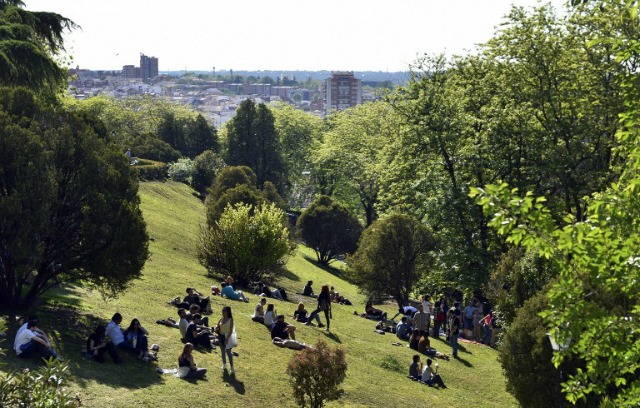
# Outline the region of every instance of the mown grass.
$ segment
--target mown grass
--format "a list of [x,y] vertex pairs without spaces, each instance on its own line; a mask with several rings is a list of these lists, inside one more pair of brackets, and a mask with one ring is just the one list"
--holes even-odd
[[[219,351],[194,353],[198,364],[211,370],[206,381],[191,382],[156,373],[156,367],[174,368],[182,347],[178,330],[154,324],[157,319],[175,316],[177,310],[166,302],[174,296],[183,295],[186,286],[193,286],[207,293],[214,280],[208,278],[194,255],[200,225],[204,220],[203,205],[184,184],[149,182],[140,184],[142,207],[151,238],[150,247],[151,255],[140,278],[118,299],[104,300],[96,291],[80,286],[69,286],[51,293],[37,311],[41,316],[41,326],[55,338],[56,346],[69,363],[74,377],[71,387],[88,407],[120,407],[143,406],[153,407],[234,405],[244,407],[295,406],[285,370],[288,361],[294,352],[272,346],[267,328],[249,320],[257,299],[254,295],[248,304],[212,297],[214,313],[210,318],[214,323],[219,319],[221,306],[228,304],[232,306],[238,334],[236,377],[221,373]],[[495,407],[516,406],[515,400],[504,390],[504,379],[494,350],[482,346],[466,345],[459,361],[439,361],[441,374],[450,389],[441,390],[424,386],[405,378],[413,352],[404,346],[397,347],[390,344],[398,340],[393,335],[379,335],[374,332],[375,323],[354,315],[363,311],[363,299],[355,287],[344,279],[345,272],[337,262],[337,268],[320,268],[314,261],[313,251],[299,245],[295,255],[288,260],[285,275],[279,281],[295,302],[275,302],[277,311],[290,316],[299,298],[311,309],[315,304],[314,300],[295,297],[294,292],[301,290],[307,280],[313,280],[317,291],[323,283],[335,286],[336,290],[354,302],[354,306],[334,305],[331,333],[298,324],[297,338],[311,344],[321,339],[347,350],[348,374],[343,386],[345,393],[340,400],[327,406],[372,407],[376,406]],[[80,351],[87,335],[98,322],[106,323],[116,310],[123,314],[125,323],[137,316],[150,332],[150,341],[161,346],[158,364],[143,364],[128,355],[124,366],[117,366],[109,361],[101,365],[83,358]],[[21,361],[9,351],[3,371],[34,366],[38,363]],[[451,351],[443,341],[436,340],[433,346],[444,352]],[[9,341],[17,325],[10,320]],[[384,308],[393,313],[395,307],[389,305]]]

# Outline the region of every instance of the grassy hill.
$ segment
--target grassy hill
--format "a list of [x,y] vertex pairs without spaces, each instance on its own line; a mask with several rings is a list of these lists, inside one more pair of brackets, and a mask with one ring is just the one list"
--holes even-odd
[[[271,344],[268,329],[249,320],[258,297],[252,296],[248,304],[212,297],[214,314],[209,318],[215,323],[219,319],[221,306],[228,304],[232,306],[238,334],[236,377],[222,375],[219,351],[194,353],[198,366],[209,368],[208,381],[191,382],[156,373],[156,367],[175,368],[182,346],[178,330],[155,324],[156,319],[176,316],[176,309],[166,302],[177,295],[183,296],[187,285],[206,293],[213,282],[195,258],[195,246],[200,226],[204,221],[203,205],[184,184],[149,182],[141,184],[142,207],[151,238],[150,248],[151,254],[140,279],[133,282],[128,291],[116,299],[104,300],[97,291],[87,287],[66,287],[47,296],[45,305],[38,309],[42,328],[52,335],[56,347],[69,363],[74,377],[73,390],[79,392],[85,407],[125,407],[140,406],[157,407],[230,405],[248,407],[261,407],[276,403],[280,406],[294,406],[285,368],[294,351],[277,348]],[[504,379],[494,350],[482,346],[464,345],[458,361],[439,361],[441,374],[450,389],[440,390],[409,381],[406,376],[413,351],[404,346],[398,347],[390,345],[398,339],[392,335],[379,335],[374,332],[374,322],[353,315],[363,311],[363,300],[356,288],[343,279],[341,269],[318,267],[313,261],[313,252],[301,245],[287,263],[287,275],[279,281],[290,294],[301,290],[307,280],[312,279],[317,290],[325,283],[335,286],[336,290],[353,301],[355,306],[334,306],[331,333],[298,324],[297,339],[309,343],[322,339],[346,349],[348,368],[344,397],[328,406],[370,407],[374,406],[503,407],[516,406],[515,400],[504,391]],[[98,322],[106,323],[117,310],[124,316],[123,326],[136,316],[150,332],[150,342],[161,346],[158,364],[143,364],[128,355],[124,366],[116,366],[109,359],[102,365],[82,357],[81,352],[86,337]],[[2,370],[36,367],[37,363],[20,360],[10,351]],[[274,301],[276,310],[290,317],[295,308],[295,303]],[[450,348],[441,340],[431,344],[442,352],[450,353]],[[12,341],[16,324],[10,320],[9,340]],[[316,303],[306,299],[308,311]],[[394,306],[386,306],[390,313]]]

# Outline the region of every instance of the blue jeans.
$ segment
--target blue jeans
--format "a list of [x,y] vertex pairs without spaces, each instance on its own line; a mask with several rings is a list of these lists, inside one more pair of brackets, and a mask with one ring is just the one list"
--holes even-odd
[[492,329],[490,325],[483,324],[484,332],[484,336],[482,342],[484,344],[491,344],[492,333]]
[[458,348],[458,334],[452,334],[450,337],[450,341],[452,348],[452,353],[454,357],[457,356]]
[[37,354],[44,359],[54,358],[58,358],[57,354],[51,347],[47,347],[38,342],[32,340],[20,346],[21,353],[18,355],[23,358],[28,358],[35,354]]

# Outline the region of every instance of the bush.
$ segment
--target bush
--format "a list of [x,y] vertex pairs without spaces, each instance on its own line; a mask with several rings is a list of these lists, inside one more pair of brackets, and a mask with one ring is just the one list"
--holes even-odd
[[297,227],[298,233],[308,246],[314,249],[319,263],[328,264],[334,256],[343,253],[351,253],[356,250],[358,240],[363,229],[358,221],[347,208],[335,201],[330,196],[319,196],[301,215],[297,221]]
[[269,272],[275,273],[280,270],[286,256],[290,254],[293,248],[288,239],[288,231],[284,212],[272,204],[262,205],[255,209],[252,205],[238,204],[234,206],[228,206],[221,215],[219,220],[203,228],[198,247],[198,256],[201,264],[213,275],[218,274],[231,275],[242,283],[246,283],[261,279],[263,275]]
[[504,337],[502,346],[499,350],[499,360],[505,372],[507,381],[507,389],[518,401],[523,408],[557,407],[560,393],[559,384],[559,373],[552,363],[552,349],[542,319],[538,314],[547,307],[546,294],[541,292],[527,301],[521,309],[517,312],[516,316]]
[[192,160],[188,158],[180,158],[176,162],[168,164],[167,172],[169,177],[174,181],[189,184],[191,184],[192,179],[192,175],[194,164]]
[[345,351],[339,347],[332,349],[321,339],[314,348],[307,348],[294,355],[288,364],[287,373],[290,377],[290,382],[293,388],[293,395],[298,406],[315,408],[322,407],[326,401],[337,400],[344,392],[339,386],[344,380],[346,376],[347,365],[345,357]]
[[191,174],[191,186],[202,195],[206,194],[207,189],[211,187],[218,173],[224,168],[225,164],[221,157],[218,154],[211,150],[206,150],[194,159]]
[[129,146],[134,154],[139,157],[144,157],[152,160],[164,162],[174,162],[183,155],[177,150],[173,148],[167,143],[159,139],[152,135],[148,134],[139,136],[133,139]]
[[431,268],[432,262],[430,253],[435,247],[435,240],[430,230],[415,219],[405,215],[392,215],[381,220],[376,221],[364,231],[357,251],[349,261],[349,266],[354,274],[355,281],[364,292],[371,298],[393,297],[400,307],[406,305],[417,281]]
[[155,180],[162,180],[166,179],[167,175],[167,166],[165,163],[161,162],[143,159],[139,159],[139,164],[135,166],[132,166],[133,171],[135,172],[140,180],[144,180],[148,181]]

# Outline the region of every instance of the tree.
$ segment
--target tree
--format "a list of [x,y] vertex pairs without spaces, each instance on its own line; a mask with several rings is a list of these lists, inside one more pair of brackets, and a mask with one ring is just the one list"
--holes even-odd
[[338,400],[344,391],[338,388],[346,376],[347,365],[345,357],[345,351],[339,347],[332,349],[321,339],[314,348],[307,348],[293,355],[287,367],[287,373],[290,377],[290,382],[293,388],[293,394],[298,406],[317,408],[323,407],[326,401]]
[[206,150],[194,158],[191,176],[191,186],[203,196],[206,194],[207,189],[211,187],[216,177],[223,168],[225,164],[220,156],[212,150]]
[[640,102],[637,97],[640,87],[636,69],[640,57],[639,28],[637,2],[623,3],[612,1],[603,5],[585,6],[584,13],[599,19],[620,24],[623,29],[610,31],[614,35],[591,39],[591,46],[606,46],[625,70],[617,74],[627,110],[621,114],[616,139],[619,144],[617,155],[623,162],[619,178],[603,191],[585,199],[586,207],[580,218],[570,213],[564,216],[565,225],[558,228],[551,209],[545,206],[546,199],[530,192],[518,197],[518,190],[504,183],[472,189],[471,194],[491,218],[490,225],[514,244],[538,251],[540,255],[553,260],[559,271],[558,279],[548,291],[548,307],[542,314],[545,325],[557,343],[566,346],[554,353],[554,366],[576,358],[585,365],[568,377],[562,387],[566,399],[573,403],[606,397],[617,406],[637,406],[640,402],[640,361],[638,313],[640,309],[640,278],[637,255],[640,251],[640,207],[636,188],[640,183],[640,153],[639,144]]
[[431,267],[432,260],[430,254],[435,248],[434,237],[427,227],[407,215],[391,215],[380,220],[376,221],[363,232],[358,249],[350,259],[349,268],[353,271],[355,283],[370,297],[381,298],[387,296],[393,297],[400,307],[407,305],[415,284]]
[[229,274],[242,283],[248,283],[261,279],[266,273],[277,273],[287,255],[291,254],[292,248],[288,240],[289,233],[285,223],[285,214],[273,204],[262,205],[257,208],[246,204],[228,205],[217,221],[203,228],[198,245],[198,256],[201,264],[212,274]]
[[388,171],[388,166],[396,152],[393,147],[402,134],[403,125],[400,117],[387,102],[379,102],[363,104],[337,113],[328,122],[329,129],[324,133],[322,144],[313,151],[315,162],[319,164],[312,171],[322,173],[333,172],[338,185],[344,185],[335,194],[345,202],[353,203],[353,208],[360,207],[364,212],[367,227],[377,218],[377,209],[379,196],[384,179],[383,174]]
[[350,213],[348,209],[328,196],[320,196],[306,209],[302,213],[297,221],[297,227],[298,233],[308,246],[314,249],[319,263],[328,264],[336,255],[344,253],[353,253],[356,249],[362,229],[357,219]]
[[247,185],[255,187],[257,182],[255,173],[247,166],[229,166],[222,169],[222,170],[217,176],[214,182],[211,194],[209,195],[208,199],[215,201],[219,199],[226,190],[236,187],[239,185]]
[[252,100],[248,99],[241,103],[234,117],[226,124],[226,147],[225,162],[234,166],[244,165],[249,167],[255,172],[258,185],[263,185],[265,181],[272,181],[282,192],[286,184],[286,171],[284,162],[282,158],[281,148],[276,134],[273,115],[267,107],[263,104],[256,105]]
[[0,0],[0,84],[12,86],[27,86],[36,89],[47,88],[51,91],[56,91],[66,82],[67,76],[66,70],[58,65],[52,56],[64,50],[63,45],[63,31],[76,28],[75,24],[70,20],[58,14],[49,12],[32,12],[23,9],[24,3],[19,0]]
[[201,114],[198,114],[196,118],[187,122],[186,127],[187,151],[185,155],[189,157],[195,157],[208,150],[219,151],[219,144],[215,127],[211,126]]
[[26,90],[5,88],[0,93],[0,215],[0,306],[26,307],[35,299],[58,282],[83,280],[96,286],[109,296],[124,289],[131,280],[139,275],[148,255],[146,228],[139,206],[136,180],[122,152],[102,134],[96,134],[90,119],[56,106],[51,108],[41,105],[34,94]]

